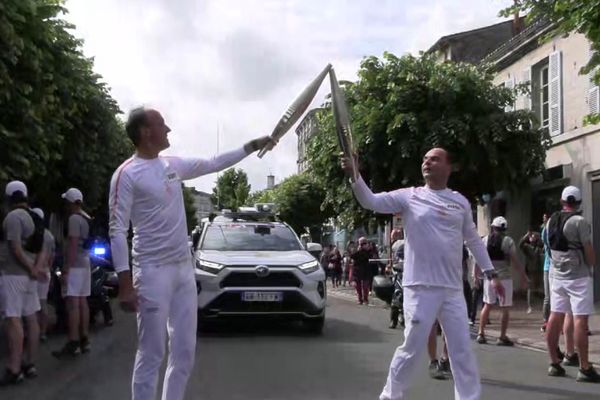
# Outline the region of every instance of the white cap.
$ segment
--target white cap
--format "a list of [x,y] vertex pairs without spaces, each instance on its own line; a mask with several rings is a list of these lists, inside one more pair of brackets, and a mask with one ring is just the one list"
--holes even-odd
[[568,186],[563,189],[561,197],[561,200],[568,202],[572,197],[571,202],[580,202],[582,199],[581,193],[580,189],[574,186]]
[[33,208],[32,211],[33,212],[37,214],[41,219],[44,219],[44,213],[42,209],[40,208]]
[[83,196],[80,190],[76,188],[70,188],[64,193],[63,193],[61,197],[66,200],[72,203],[74,203],[78,201],[81,202],[83,201]]
[[508,225],[507,221],[504,217],[500,216],[493,219],[491,226],[494,227],[502,229],[506,229]]
[[25,184],[23,182],[19,181],[11,181],[6,185],[5,192],[6,196],[12,196],[15,192],[20,191],[26,198],[28,195],[27,188]]

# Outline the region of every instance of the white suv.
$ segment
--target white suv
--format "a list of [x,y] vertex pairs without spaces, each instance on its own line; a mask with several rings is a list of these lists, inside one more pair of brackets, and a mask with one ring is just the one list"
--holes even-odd
[[302,320],[310,331],[317,333],[322,331],[325,319],[326,293],[326,276],[318,261],[306,250],[292,229],[286,224],[281,222],[252,220],[247,214],[242,215],[230,214],[225,217],[217,217],[213,220],[205,223],[195,255],[195,272],[198,291],[199,323],[201,329],[206,322],[222,317],[249,316],[267,316],[288,317]]

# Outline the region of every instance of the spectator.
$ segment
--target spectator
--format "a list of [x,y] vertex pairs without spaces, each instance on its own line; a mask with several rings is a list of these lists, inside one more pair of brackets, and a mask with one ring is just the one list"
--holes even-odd
[[338,287],[341,283],[342,267],[342,256],[337,247],[333,245],[333,248],[330,253],[329,264],[332,268],[330,269],[332,280],[332,284],[334,288]]
[[527,300],[528,308],[527,312],[529,315],[532,311],[531,295],[532,287],[535,291],[539,286],[540,277],[543,267],[543,244],[539,234],[530,230],[522,237],[519,243],[519,247],[525,256],[526,263],[525,264],[525,269],[528,276],[532,279],[530,284],[527,289]]
[[358,297],[359,304],[364,304],[368,305],[368,298],[370,290],[369,286],[371,275],[369,260],[371,253],[368,247],[368,243],[365,237],[361,237],[358,241],[358,248],[351,256],[353,263],[353,269],[352,271]]
[[[40,340],[43,342],[47,341],[48,312],[47,307],[47,301],[50,282],[51,271],[55,253],[55,239],[48,229],[44,229],[44,238],[45,260],[39,264],[44,276],[37,283],[38,295],[40,302],[40,311],[38,311],[38,321],[40,329]],[[39,207],[32,210],[44,221],[44,212]]]

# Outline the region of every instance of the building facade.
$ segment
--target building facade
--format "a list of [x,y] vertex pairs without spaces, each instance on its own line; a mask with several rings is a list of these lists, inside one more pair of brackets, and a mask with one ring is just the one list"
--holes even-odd
[[211,202],[211,194],[193,189],[192,194],[194,201],[194,205],[196,209],[196,216],[198,221],[200,221],[204,218],[208,217],[210,213],[215,210],[215,205]]
[[302,173],[305,172],[308,166],[306,158],[307,145],[310,139],[318,130],[317,118],[317,114],[322,108],[316,108],[310,110],[300,122],[296,128],[298,154],[297,159],[298,173]]
[[[495,84],[511,88],[521,84],[529,88],[529,93],[518,95],[514,105],[507,110],[524,109],[531,110],[536,116],[536,122],[549,132],[552,138],[552,144],[546,155],[546,171],[529,185],[521,188],[516,192],[499,192],[492,198],[484,198],[486,204],[477,208],[477,224],[481,235],[487,234],[491,219],[501,214],[509,220],[509,234],[516,239],[521,237],[529,230],[539,231],[544,214],[550,214],[560,208],[560,196],[563,188],[568,185],[581,187],[583,199],[583,216],[592,223],[594,246],[598,260],[600,257],[600,125],[584,125],[585,115],[599,112],[600,102],[600,90],[591,79],[591,75],[580,75],[580,70],[589,60],[591,56],[590,42],[582,34],[560,35],[544,41],[553,26],[549,21],[537,20],[525,27],[521,17],[513,20],[476,30],[442,37],[428,52],[436,52],[440,61],[459,61],[488,64],[495,72]],[[595,301],[600,300],[600,274],[595,275]],[[490,51],[490,44],[501,38],[505,39]]]

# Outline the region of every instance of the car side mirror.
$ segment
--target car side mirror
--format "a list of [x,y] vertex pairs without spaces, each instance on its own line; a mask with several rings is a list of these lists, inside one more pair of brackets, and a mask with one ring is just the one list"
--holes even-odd
[[322,250],[322,248],[321,244],[317,243],[307,243],[305,247],[307,251],[311,253],[314,252],[319,252],[319,254]]

